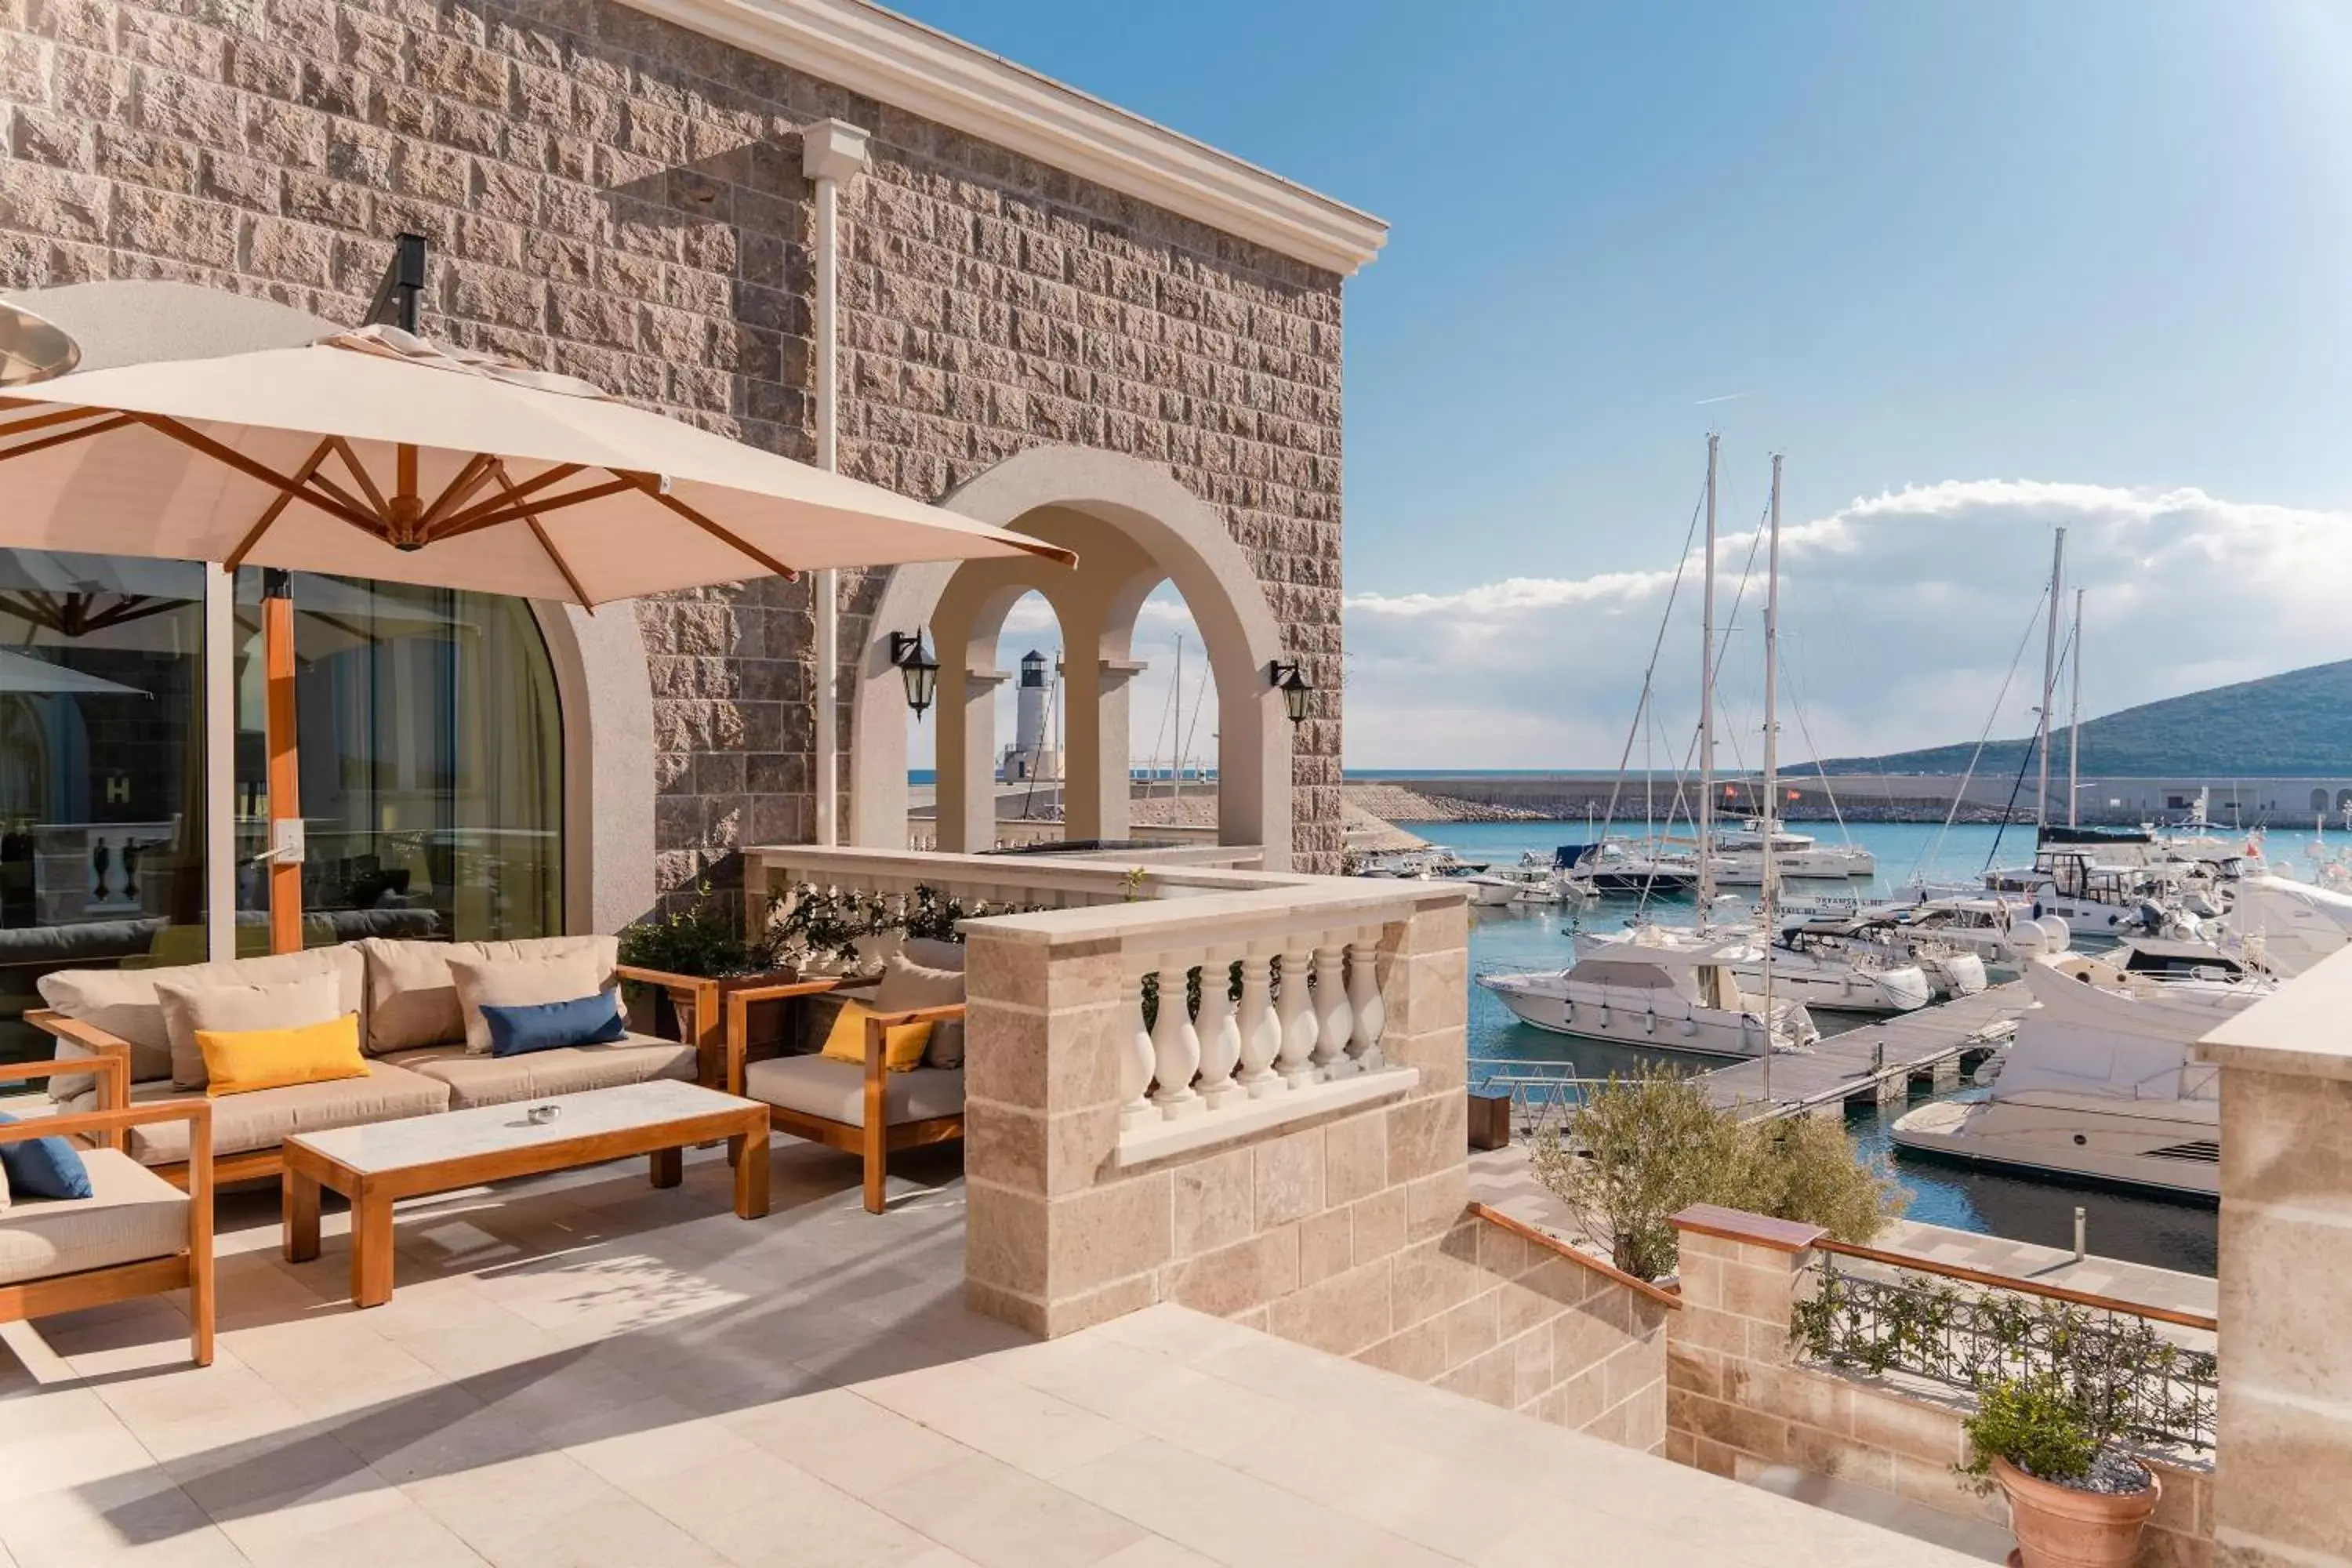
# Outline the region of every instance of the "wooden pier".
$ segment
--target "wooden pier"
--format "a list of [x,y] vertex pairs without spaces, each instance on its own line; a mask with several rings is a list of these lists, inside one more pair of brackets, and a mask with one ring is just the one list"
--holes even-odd
[[1738,1061],[1700,1075],[1714,1105],[1763,1118],[1832,1112],[1849,1102],[1898,1103],[1906,1099],[1915,1081],[1934,1090],[1958,1088],[1968,1072],[2013,1035],[2019,1016],[2031,1005],[2030,991],[2021,981],[1989,987],[1980,993],[1877,1021],[1822,1039],[1807,1051],[1775,1053],[1768,1066],[1762,1058]]

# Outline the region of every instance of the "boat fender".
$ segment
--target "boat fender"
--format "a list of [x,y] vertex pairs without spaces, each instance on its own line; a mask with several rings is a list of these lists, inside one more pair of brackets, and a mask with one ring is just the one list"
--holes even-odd
[[1654,1010],[1645,1015],[1644,1021],[1644,1036],[1654,1036],[1655,1031],[1656,1016]]
[[1686,1037],[1695,1036],[1697,1032],[1697,1025],[1694,1020],[1686,1018],[1681,1021],[1680,1033]]

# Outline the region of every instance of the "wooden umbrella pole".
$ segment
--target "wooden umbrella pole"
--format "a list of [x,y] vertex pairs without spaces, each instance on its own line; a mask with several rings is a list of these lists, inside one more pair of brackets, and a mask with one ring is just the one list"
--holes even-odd
[[[268,766],[270,952],[289,953],[302,950],[301,861],[299,852],[299,757],[296,729],[295,637],[289,573],[271,568],[264,573],[263,625]],[[298,854],[281,857],[280,824],[293,822]]]

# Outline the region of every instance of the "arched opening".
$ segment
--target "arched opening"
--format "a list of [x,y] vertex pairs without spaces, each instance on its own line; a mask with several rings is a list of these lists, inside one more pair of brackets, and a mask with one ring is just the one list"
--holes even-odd
[[[1050,601],[1063,632],[1064,820],[1069,839],[1122,840],[1131,837],[1129,773],[1138,731],[1160,713],[1146,694],[1159,692],[1171,712],[1163,751],[1195,774],[1213,741],[1216,841],[1263,847],[1269,867],[1287,866],[1291,834],[1291,729],[1266,670],[1286,650],[1251,563],[1219,515],[1159,468],[1118,455],[1055,447],[1024,453],[965,485],[948,503],[979,519],[1049,539],[1077,552],[1079,566],[1067,572],[1027,560],[900,569],[881,592],[859,669],[853,731],[853,835],[857,843],[907,843],[908,763],[902,695],[888,657],[890,634],[929,626],[941,668],[933,747],[939,848],[985,848],[994,840],[992,779],[1003,745],[997,717],[998,688],[1018,673],[999,665],[996,634],[1017,602],[1033,592]],[[1154,680],[1173,681],[1173,631],[1187,623],[1186,739],[1173,731],[1172,703]],[[1157,678],[1137,644],[1165,631],[1171,657]]]
[[2328,811],[2330,801],[2329,793],[2325,787],[2314,788],[2310,793],[2310,809],[2315,813],[2324,814]]

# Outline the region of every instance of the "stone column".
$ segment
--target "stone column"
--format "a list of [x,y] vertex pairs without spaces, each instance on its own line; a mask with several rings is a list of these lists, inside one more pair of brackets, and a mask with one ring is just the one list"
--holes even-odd
[[[1066,836],[1072,839],[1118,840],[1129,836],[1129,689],[1132,677],[1147,667],[1133,659],[1089,658],[1075,650],[1065,655],[1066,742],[1063,786]],[[1092,644],[1094,639],[1072,635],[1067,648],[1080,651]]]
[[2219,1067],[2221,1122],[2220,1264],[2220,1388],[2214,1535],[2217,1561],[2232,1568],[2336,1568],[2352,1563],[2352,1510],[2344,1494],[2352,1471],[2352,1309],[2345,1294],[2352,1275],[2352,1037],[2343,1022],[2352,1011],[2352,950],[2345,950],[2215,1030],[2196,1048],[2199,1060]]
[[1791,1433],[1783,1401],[1760,1396],[1752,1385],[1790,1363],[1790,1310],[1820,1227],[1700,1204],[1675,1215],[1683,1309],[1668,1321],[1668,1457],[1727,1477],[1739,1473],[1741,1460],[1781,1465],[1790,1460]]

